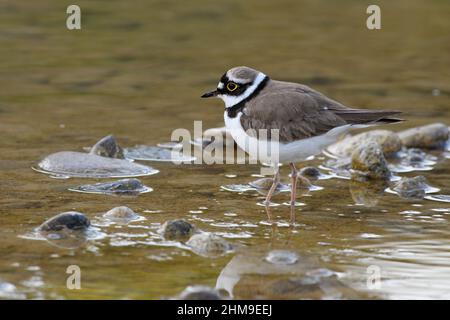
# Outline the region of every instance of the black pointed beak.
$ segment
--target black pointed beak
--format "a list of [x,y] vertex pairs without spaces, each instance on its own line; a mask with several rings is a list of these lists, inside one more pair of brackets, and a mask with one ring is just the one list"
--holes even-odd
[[220,93],[216,90],[213,91],[205,93],[200,97],[202,98],[207,98],[216,96]]

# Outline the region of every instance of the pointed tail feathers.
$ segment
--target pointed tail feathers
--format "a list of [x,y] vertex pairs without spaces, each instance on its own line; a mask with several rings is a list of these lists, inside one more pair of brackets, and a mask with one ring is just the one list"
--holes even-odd
[[401,113],[400,111],[382,110],[353,109],[344,109],[342,110],[335,110],[334,113],[343,119],[350,124],[390,124],[405,121],[402,119],[390,116],[396,115]]

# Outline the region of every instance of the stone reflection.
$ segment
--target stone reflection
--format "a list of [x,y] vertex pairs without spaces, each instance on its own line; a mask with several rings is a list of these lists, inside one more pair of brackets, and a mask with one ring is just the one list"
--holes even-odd
[[364,298],[363,294],[355,291],[338,280],[336,273],[324,267],[313,258],[292,250],[256,250],[252,247],[252,250],[239,253],[233,257],[229,263],[223,268],[216,282],[216,289],[226,291],[232,298],[239,299],[351,299]]
[[386,181],[378,180],[380,181],[366,181],[350,180],[349,187],[352,198],[356,205],[362,205],[368,207],[374,207],[378,205],[379,201],[388,185]]

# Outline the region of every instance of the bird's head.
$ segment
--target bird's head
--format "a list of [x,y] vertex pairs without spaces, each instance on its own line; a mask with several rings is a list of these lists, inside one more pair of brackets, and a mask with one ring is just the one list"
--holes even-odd
[[238,67],[235,67],[229,70],[221,77],[216,90],[206,93],[201,96],[202,98],[217,97],[223,100],[226,108],[232,107],[252,95],[268,77],[261,72],[245,66]]

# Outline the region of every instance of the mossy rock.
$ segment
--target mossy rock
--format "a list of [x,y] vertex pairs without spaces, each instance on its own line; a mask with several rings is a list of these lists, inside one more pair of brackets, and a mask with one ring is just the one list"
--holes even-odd
[[444,148],[449,138],[449,129],[447,125],[440,123],[436,123],[414,128],[413,128],[399,132],[398,134],[404,146],[412,148],[437,149]]
[[378,143],[373,142],[369,142],[368,144],[358,147],[352,154],[352,160],[351,164],[352,172],[352,177],[358,179],[369,179],[387,180],[392,176],[390,171],[382,149]]

